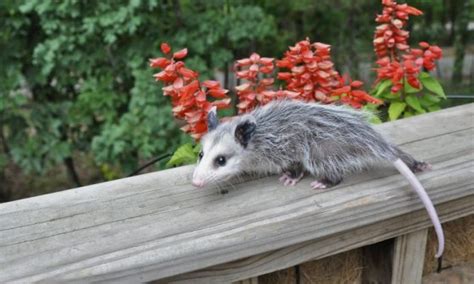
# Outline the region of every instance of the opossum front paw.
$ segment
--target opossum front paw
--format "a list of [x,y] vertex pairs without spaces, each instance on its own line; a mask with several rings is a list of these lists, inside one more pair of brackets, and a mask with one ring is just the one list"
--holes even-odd
[[326,189],[328,186],[324,183],[317,180],[316,180],[311,183],[311,187],[314,189]]
[[420,162],[416,161],[414,165],[412,170],[414,173],[426,171],[432,170],[432,165],[428,163],[424,162]]
[[278,180],[286,186],[293,186],[301,180],[303,176],[303,174],[295,178],[293,178],[288,174],[290,173],[284,173]]

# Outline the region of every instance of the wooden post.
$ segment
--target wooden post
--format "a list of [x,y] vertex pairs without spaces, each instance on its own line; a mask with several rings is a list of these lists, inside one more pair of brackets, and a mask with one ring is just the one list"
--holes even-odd
[[400,236],[395,239],[392,273],[392,284],[405,283],[421,283],[427,238],[428,229],[425,229]]

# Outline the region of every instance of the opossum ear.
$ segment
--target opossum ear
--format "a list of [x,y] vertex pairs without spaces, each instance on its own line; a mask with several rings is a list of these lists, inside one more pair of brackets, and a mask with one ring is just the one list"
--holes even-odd
[[208,129],[209,131],[213,130],[218,126],[219,122],[217,115],[216,107],[214,106],[208,113],[207,119],[208,125]]
[[237,125],[236,129],[235,130],[235,139],[245,148],[246,148],[250,139],[253,135],[255,131],[256,127],[256,123],[252,120],[249,119],[244,121]]

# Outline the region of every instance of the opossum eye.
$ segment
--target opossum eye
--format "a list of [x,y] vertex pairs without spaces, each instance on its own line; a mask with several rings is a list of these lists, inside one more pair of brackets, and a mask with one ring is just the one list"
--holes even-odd
[[223,156],[218,156],[217,158],[216,156],[215,163],[217,166],[221,166],[221,167],[225,165],[226,163],[226,158]]
[[201,160],[203,157],[203,151],[200,151],[198,155],[199,160]]

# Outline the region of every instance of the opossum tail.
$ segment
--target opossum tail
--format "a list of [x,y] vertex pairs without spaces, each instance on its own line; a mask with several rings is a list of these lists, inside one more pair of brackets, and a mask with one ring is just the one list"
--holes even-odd
[[438,241],[438,250],[435,256],[436,258],[440,258],[444,251],[444,242],[445,244],[444,234],[438,215],[435,208],[434,208],[433,204],[425,190],[417,178],[414,174],[409,168],[401,159],[397,159],[393,164],[402,175],[406,178],[421,200],[424,205],[433,224],[437,235]]

